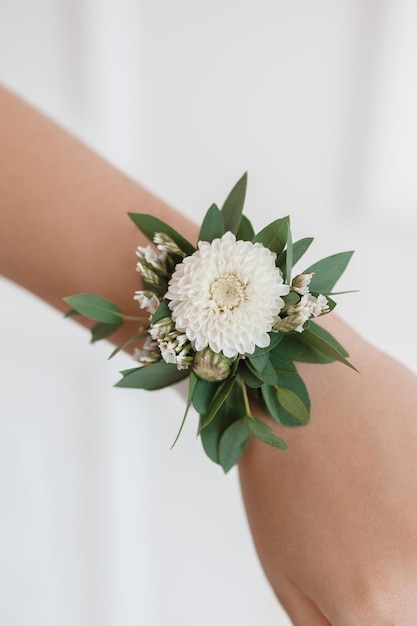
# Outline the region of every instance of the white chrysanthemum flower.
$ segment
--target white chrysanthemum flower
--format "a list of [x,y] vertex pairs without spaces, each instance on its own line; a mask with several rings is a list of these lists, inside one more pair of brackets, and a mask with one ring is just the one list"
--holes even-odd
[[177,265],[170,281],[166,297],[170,300],[169,305],[177,330],[186,334],[194,350],[200,351],[208,346],[216,353],[221,352],[228,357],[234,357],[240,354],[252,354],[256,346],[267,347],[270,341],[268,333],[276,321],[284,303],[281,297],[289,293],[289,286],[284,284],[280,269],[275,266],[276,255],[260,243],[237,240],[231,232],[227,232],[221,237],[210,242],[199,242],[197,251]]

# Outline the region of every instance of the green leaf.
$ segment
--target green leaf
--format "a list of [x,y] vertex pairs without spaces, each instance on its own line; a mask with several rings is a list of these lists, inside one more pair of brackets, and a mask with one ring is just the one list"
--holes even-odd
[[237,233],[241,220],[245,200],[247,183],[247,173],[245,173],[232,189],[223,205],[221,210],[224,222],[225,231],[230,231],[235,234]]
[[169,300],[167,299],[163,299],[159,305],[157,309],[153,315],[151,320],[152,324],[154,324],[160,320],[166,317],[171,317],[172,313],[168,305]]
[[116,347],[112,352],[108,358],[108,360],[112,359],[115,356],[122,350],[123,350],[130,345],[134,343],[135,343],[148,334],[147,331],[146,331],[131,338],[125,342],[121,345]]
[[281,407],[278,401],[276,386],[272,385],[264,385],[261,390],[262,397],[265,403],[266,408],[269,414],[277,423],[282,424],[281,415]]
[[193,403],[194,407],[199,414],[207,414],[212,400],[218,387],[218,383],[206,381],[202,379],[198,379],[197,385],[194,394],[193,399]]
[[225,230],[222,213],[216,204],[212,204],[208,210],[203,220],[198,239],[198,241],[206,241],[210,243],[216,238],[220,238],[224,234]]
[[273,431],[268,425],[261,421],[256,418],[251,417],[247,419],[247,424],[250,430],[257,438],[266,443],[274,447],[284,451],[288,450],[287,444],[280,438],[275,435]]
[[[270,342],[268,346],[264,348],[261,348],[257,346],[251,356],[253,357],[257,357],[267,353],[274,350],[279,342],[280,342],[284,335],[283,333],[277,332],[269,332]],[[297,300],[298,302],[298,297]]]
[[111,324],[119,323],[124,319],[124,315],[119,307],[118,307],[110,301],[98,295],[85,293],[81,293],[62,299],[66,302],[76,311],[80,314],[90,319],[101,322]]
[[[279,386],[293,391],[301,400],[309,413],[310,411],[310,400],[308,392],[303,380],[296,371],[292,373],[282,372],[278,373],[278,382]],[[280,423],[287,426],[298,426],[303,424],[290,413],[280,404],[279,413]]]
[[250,371],[263,382],[266,384],[275,385],[278,381],[277,374],[272,364],[269,359],[268,359],[262,371],[255,370],[253,366],[251,361],[247,362],[247,366]]
[[166,234],[171,237],[182,251],[187,255],[191,255],[197,249],[174,229],[154,216],[148,214],[128,213],[128,215],[145,236],[153,243],[154,236],[156,232],[161,232]]
[[304,273],[312,272],[314,274],[309,286],[310,292],[317,293],[325,295],[330,294],[334,286],[343,273],[354,251],[348,251],[335,254],[325,258],[312,265],[303,272]]
[[297,394],[290,389],[278,386],[277,391],[278,400],[284,409],[301,424],[306,424],[309,420],[309,411]]
[[334,336],[330,334],[327,330],[312,320],[309,320],[308,329],[312,332],[317,335],[328,343],[329,343],[341,354],[345,357],[349,357],[349,354],[345,348],[338,342]]
[[[292,267],[300,260],[307,250],[315,238],[304,238],[293,243],[292,248],[293,256],[292,263]],[[279,256],[275,264],[282,269],[286,266],[287,251],[285,249]]]
[[79,315],[79,313],[73,309],[69,309],[64,315],[64,318],[68,318]]
[[320,336],[319,334],[315,333],[313,329],[308,328],[303,331],[302,336],[303,340],[311,346],[329,357],[342,363],[343,363],[352,369],[358,371],[344,356],[335,346],[333,341],[329,341]]
[[248,218],[244,215],[242,215],[241,220],[236,236],[237,240],[251,241],[255,234],[254,230],[251,223]]
[[108,337],[117,331],[123,324],[123,322],[119,322],[114,324],[110,324],[99,322],[93,326],[91,330],[92,337],[91,338],[91,344],[97,341]]
[[192,399],[195,391],[198,380],[198,377],[191,371],[190,377],[188,393],[188,398],[186,407],[182,421],[179,429],[175,439],[170,449],[174,447],[179,438],[186,420],[188,413],[192,403]]
[[278,255],[280,255],[284,249],[287,241],[287,235],[289,224],[289,216],[281,218],[268,225],[252,238],[253,243],[259,242]]
[[302,333],[291,332],[286,334],[281,343],[282,354],[285,354],[286,358],[290,359],[297,362],[304,362],[322,364],[333,363],[335,359],[328,356],[319,351],[304,341],[301,337]]
[[223,433],[220,439],[219,446],[219,461],[225,473],[227,473],[237,462],[248,444],[250,432],[245,418],[241,418],[229,426]]
[[263,381],[254,374],[252,372],[242,360],[239,366],[238,371],[239,375],[246,385],[251,388],[259,388],[264,384]]
[[206,415],[204,420],[201,425],[200,430],[204,429],[213,419],[218,411],[225,401],[232,390],[236,380],[235,376],[231,378],[227,379],[220,384],[212,402]]
[[261,373],[266,366],[269,359],[269,353],[267,352],[261,352],[261,353],[257,355],[253,354],[247,356],[247,359],[257,372]]
[[156,390],[173,384],[185,378],[190,375],[190,370],[178,370],[175,364],[169,364],[164,361],[159,361],[152,364],[124,372],[121,372],[124,377],[115,385],[116,387],[129,388],[137,388],[149,390]]
[[[200,433],[202,444],[207,456],[216,463],[220,463],[219,458],[219,443],[221,436],[228,426],[241,417],[245,416],[245,408],[240,385],[235,384],[230,394],[214,418]],[[205,415],[200,415],[200,423],[204,423]]]
[[291,283],[291,273],[293,265],[293,248],[292,237],[291,233],[290,222],[288,222],[288,228],[286,248],[287,250],[286,262],[285,275],[285,281],[289,286]]
[[[279,346],[276,351],[271,351],[270,356],[270,360],[274,368],[278,372],[285,372],[287,373],[296,372],[295,366],[293,362],[281,356],[281,346]],[[284,350],[282,354],[285,354]]]

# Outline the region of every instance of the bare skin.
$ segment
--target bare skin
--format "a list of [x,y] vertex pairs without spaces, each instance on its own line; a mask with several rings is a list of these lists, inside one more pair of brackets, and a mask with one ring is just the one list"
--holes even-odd
[[[408,370],[367,343],[333,314],[324,322],[350,352],[360,375],[339,364],[320,366],[303,365],[299,368],[312,397],[312,420],[309,426],[278,433],[289,443],[290,452],[286,455],[253,440],[239,465],[242,490],[256,547],[269,581],[296,626],[348,626],[415,625],[417,603],[417,379]],[[196,241],[197,227],[7,91],[0,89],[0,272],[61,310],[67,309],[62,297],[83,291],[101,294],[116,302],[128,315],[139,313],[131,294],[140,287],[132,252],[138,244],[147,244],[127,218],[126,211],[150,213],[173,225],[191,241]],[[117,339],[121,342],[135,332],[136,326],[123,328]]]

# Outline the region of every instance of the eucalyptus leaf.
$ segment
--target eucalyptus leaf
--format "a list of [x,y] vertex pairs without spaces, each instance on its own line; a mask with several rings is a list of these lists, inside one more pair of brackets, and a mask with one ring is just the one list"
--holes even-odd
[[313,328],[308,328],[303,331],[303,340],[311,346],[326,355],[333,359],[343,363],[352,369],[357,370],[344,356],[335,345],[333,341],[329,341],[325,339],[318,334],[314,332]]
[[[216,463],[220,463],[219,456],[219,441],[224,431],[234,422],[241,417],[245,416],[245,407],[242,396],[240,385],[235,384],[230,394],[213,419],[208,425],[201,430],[200,435],[203,447],[209,458]],[[204,423],[205,415],[200,416],[200,424]]]
[[235,234],[238,232],[245,200],[247,183],[247,173],[245,173],[232,189],[223,205],[221,210],[224,222],[225,231],[229,231]]
[[166,317],[171,317],[172,312],[169,307],[168,304],[169,300],[167,299],[163,299],[160,303],[156,311],[155,312],[152,317],[152,324],[154,324]]
[[288,227],[287,238],[286,249],[287,253],[286,258],[285,277],[285,281],[289,286],[291,283],[291,273],[293,265],[293,245],[290,224],[288,221]]
[[218,383],[214,382],[210,382],[199,378],[196,387],[193,397],[193,403],[194,407],[199,414],[207,414],[209,410],[210,404],[213,398],[218,387]]
[[272,429],[267,425],[261,421],[256,418],[251,417],[247,419],[247,424],[250,430],[257,438],[266,443],[274,447],[284,451],[288,451],[288,446],[282,439],[275,435]]
[[237,240],[251,241],[255,234],[254,230],[251,223],[248,218],[244,215],[242,215],[241,220],[236,236]]
[[132,370],[126,374],[122,372],[124,377],[114,386],[125,388],[137,388],[149,390],[156,390],[173,384],[185,378],[190,375],[190,370],[178,370],[175,364],[169,364],[164,361],[158,361],[158,362]]
[[94,325],[91,330],[92,337],[91,338],[91,343],[104,339],[108,337],[117,331],[123,324],[122,320],[121,322],[110,324],[99,322]]
[[201,425],[201,429],[204,429],[212,420],[231,392],[236,381],[235,376],[224,381],[220,384],[207,413],[204,420]]
[[120,309],[120,308],[107,299],[94,294],[84,293],[80,293],[69,297],[63,298],[71,307],[73,309],[83,316],[96,321],[111,324],[119,323],[124,319],[124,315]]
[[[310,400],[308,392],[304,382],[297,372],[290,373],[286,372],[278,372],[278,383],[280,387],[292,390],[300,399],[306,408],[309,415],[310,411]],[[279,416],[281,424],[288,426],[298,426],[303,424],[284,408],[282,404],[279,403]],[[278,400],[278,393],[277,398]]]
[[122,350],[123,350],[130,345],[134,344],[135,343],[148,334],[147,331],[145,331],[133,337],[128,340],[121,345],[116,347],[112,352],[108,358],[108,360],[112,359],[115,356]]
[[278,400],[284,409],[301,424],[306,424],[309,420],[309,411],[299,396],[295,392],[290,389],[278,386],[277,391]]
[[341,354],[345,357],[349,357],[349,354],[345,348],[337,341],[335,337],[324,328],[312,320],[310,320],[308,325],[308,329],[312,332],[317,335],[328,343],[332,345]]
[[239,366],[238,371],[239,375],[246,385],[251,388],[257,388],[261,387],[264,383],[259,377],[252,373],[243,360]]
[[279,255],[282,253],[286,244],[289,224],[289,216],[276,220],[268,225],[252,238],[253,243],[259,242],[272,251]]
[[[292,373],[296,372],[296,369],[294,363],[281,355],[281,345],[280,347],[279,345],[275,351],[271,351],[270,356],[270,360],[275,370],[279,373],[283,372],[284,373]],[[285,354],[285,352],[282,353]]]
[[292,361],[325,364],[333,362],[335,359],[323,353],[305,341],[302,337],[305,331],[301,333],[294,332],[286,333],[280,345],[280,348],[285,356]]
[[272,385],[264,385],[261,389],[261,393],[268,413],[278,424],[283,424],[281,417],[281,406],[278,401],[278,397],[277,393],[276,386]]
[[175,439],[170,449],[174,447],[180,436],[188,414],[190,408],[192,403],[192,399],[195,391],[198,380],[197,376],[191,371],[190,377],[187,402],[183,418],[179,429]]
[[265,368],[267,363],[269,359],[269,353],[267,352],[261,352],[257,355],[253,354],[247,356],[247,359],[255,369],[257,372],[261,372]]
[[[250,356],[255,357],[263,355],[275,349],[277,345],[281,340],[284,336],[284,334],[279,332],[269,332],[270,342],[267,347],[261,348],[257,346],[254,351]],[[297,300],[298,302],[298,297]]]
[[219,461],[225,473],[227,473],[237,462],[248,444],[250,432],[245,418],[241,418],[230,425],[223,433],[219,442]]
[[348,251],[335,254],[320,260],[306,269],[304,273],[312,272],[313,276],[309,286],[309,291],[325,295],[331,293],[334,286],[345,270],[353,254],[353,251]]
[[167,224],[152,215],[136,213],[128,213],[128,215],[145,236],[153,243],[155,233],[160,232],[164,233],[170,237],[186,255],[192,255],[196,248],[174,229]]
[[[310,246],[314,239],[310,237],[308,238],[304,238],[292,243],[292,267],[300,260]],[[277,257],[276,265],[283,270],[285,269],[287,261],[287,251],[285,250]]]
[[198,239],[200,241],[206,241],[210,243],[214,240],[212,239],[220,238],[224,234],[225,230],[222,213],[216,204],[212,204],[208,210],[203,220]]

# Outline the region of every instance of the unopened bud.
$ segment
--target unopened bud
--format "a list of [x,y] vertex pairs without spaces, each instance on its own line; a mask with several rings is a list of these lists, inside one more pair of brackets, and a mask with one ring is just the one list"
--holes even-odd
[[201,379],[211,382],[215,382],[223,380],[228,377],[233,359],[225,356],[221,353],[215,353],[208,347],[203,350],[195,354],[193,368],[194,373]]

